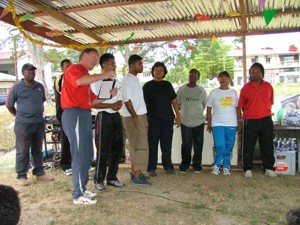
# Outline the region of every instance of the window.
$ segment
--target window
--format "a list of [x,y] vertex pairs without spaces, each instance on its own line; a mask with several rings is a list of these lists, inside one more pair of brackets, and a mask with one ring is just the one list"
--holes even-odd
[[266,64],[270,64],[271,60],[271,58],[267,56],[265,56],[265,60]]
[[280,57],[280,61],[283,62],[292,62],[299,61],[299,55],[295,55],[295,54],[293,55],[281,55]]
[[255,56],[251,58],[251,63],[254,64],[252,63],[258,62],[258,56]]
[[242,57],[237,57],[236,59],[238,66],[238,67],[242,67],[243,66]]
[[289,68],[281,68],[280,67],[279,72],[298,72],[299,70],[300,69],[296,67],[293,67]]
[[243,85],[243,77],[237,77],[237,85]]

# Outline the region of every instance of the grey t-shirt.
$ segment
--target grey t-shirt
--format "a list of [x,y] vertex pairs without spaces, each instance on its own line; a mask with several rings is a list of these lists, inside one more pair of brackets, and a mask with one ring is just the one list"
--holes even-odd
[[204,88],[198,85],[197,86],[192,88],[185,84],[178,89],[177,94],[177,100],[180,108],[181,122],[184,125],[188,127],[195,127],[200,125],[204,123],[206,119],[204,115],[203,116],[203,111],[205,110],[207,98],[207,94]]
[[6,106],[12,107],[16,104],[16,117],[15,121],[23,123],[39,123],[44,121],[43,115],[44,107],[43,103],[46,99],[45,98],[45,93],[44,86],[40,83],[36,81],[33,88],[26,86],[23,80],[20,81],[11,88],[8,95],[7,100]]

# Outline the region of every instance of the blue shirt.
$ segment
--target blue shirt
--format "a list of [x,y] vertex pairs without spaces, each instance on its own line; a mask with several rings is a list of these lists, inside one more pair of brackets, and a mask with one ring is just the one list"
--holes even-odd
[[26,86],[23,79],[10,89],[7,99],[6,104],[7,107],[14,107],[16,102],[16,117],[15,121],[23,123],[39,123],[44,121],[43,115],[44,107],[43,103],[46,99],[45,98],[45,93],[44,86],[40,83],[36,81],[33,88]]

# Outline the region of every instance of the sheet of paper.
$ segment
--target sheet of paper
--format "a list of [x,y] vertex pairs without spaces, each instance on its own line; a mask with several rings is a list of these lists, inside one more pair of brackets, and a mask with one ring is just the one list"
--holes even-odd
[[101,85],[98,96],[99,99],[109,99],[111,98],[111,94],[110,92],[113,88],[115,81],[111,80],[105,80],[107,81],[103,80]]

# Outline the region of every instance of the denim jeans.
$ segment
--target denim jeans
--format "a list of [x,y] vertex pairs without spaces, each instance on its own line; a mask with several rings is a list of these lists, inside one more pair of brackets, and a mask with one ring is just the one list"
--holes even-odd
[[43,155],[42,151],[45,129],[45,122],[37,123],[24,123],[16,122],[14,127],[14,131],[16,136],[16,165],[17,179],[22,178],[27,178],[27,173],[30,167],[30,151],[31,153],[34,167],[32,171],[33,175],[41,176],[45,174],[43,168]]
[[182,124],[181,125],[181,130],[182,140],[181,151],[182,161],[179,167],[180,170],[186,170],[188,169],[191,162],[191,158],[192,148],[193,146],[194,152],[192,163],[193,169],[196,171],[200,171],[202,168],[201,163],[202,165],[202,152],[203,148],[204,130],[204,123],[200,125],[195,127],[188,127]]
[[236,128],[237,127],[227,126],[214,126],[216,127],[212,127],[212,131],[214,142],[214,147],[216,152],[216,156],[213,165],[214,166],[220,167],[221,163],[223,163],[223,167],[229,169],[230,169],[231,164],[230,164],[232,148],[233,148],[235,140]]

